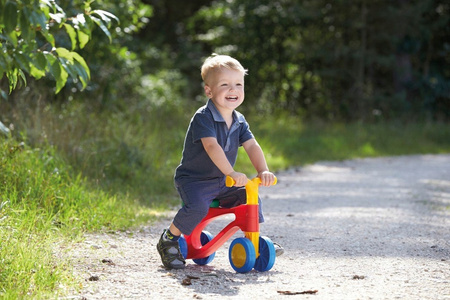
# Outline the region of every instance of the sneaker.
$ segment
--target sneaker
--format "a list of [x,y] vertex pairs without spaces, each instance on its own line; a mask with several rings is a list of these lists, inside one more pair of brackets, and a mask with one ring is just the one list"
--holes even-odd
[[284,254],[285,251],[283,247],[279,244],[275,242],[273,242],[275,249],[276,258],[277,257],[281,255]]
[[178,241],[173,241],[164,239],[164,236],[167,229],[163,231],[163,232],[159,241],[157,245],[157,249],[161,257],[162,262],[164,266],[168,269],[184,269],[186,263],[184,258],[180,250],[179,246]]

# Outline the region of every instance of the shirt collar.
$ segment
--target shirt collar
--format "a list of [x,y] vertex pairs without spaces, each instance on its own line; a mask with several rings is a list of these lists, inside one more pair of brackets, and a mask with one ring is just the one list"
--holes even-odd
[[[213,116],[215,122],[225,122],[225,121],[220,113],[211,99],[209,99],[207,103],[207,107],[211,112]],[[233,119],[235,123],[236,119],[239,123],[243,123],[244,121],[236,111],[234,109],[233,114]]]

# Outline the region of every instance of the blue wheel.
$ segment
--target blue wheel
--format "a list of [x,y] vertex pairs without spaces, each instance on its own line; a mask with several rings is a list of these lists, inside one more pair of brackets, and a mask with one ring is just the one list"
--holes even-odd
[[[211,254],[211,255],[204,258],[197,259],[193,259],[194,262],[199,265],[205,265],[209,263],[213,260],[215,256],[215,252]],[[200,238],[201,244],[204,245],[206,244],[213,239],[213,236],[207,231],[202,231]]]
[[259,257],[256,259],[254,269],[258,271],[262,272],[270,270],[273,266],[275,262],[276,255],[275,250],[275,248],[272,241],[267,237],[260,237],[259,240]]
[[186,259],[186,258],[188,254],[188,250],[187,243],[184,237],[182,236],[181,235],[178,241],[180,249],[180,251],[184,258]]
[[241,273],[245,273],[250,271],[254,267],[256,258],[254,246],[250,240],[246,238],[236,238],[231,244],[229,250],[229,260],[232,267],[236,272]]

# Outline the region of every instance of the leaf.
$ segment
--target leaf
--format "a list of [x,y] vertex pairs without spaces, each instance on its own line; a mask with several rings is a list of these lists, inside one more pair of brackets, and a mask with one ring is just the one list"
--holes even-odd
[[40,2],[46,5],[50,8],[53,8],[53,3],[51,1],[47,0],[40,0]]
[[90,36],[82,31],[80,30],[78,30],[78,39],[80,48],[83,49],[88,42],[90,38]]
[[53,10],[53,12],[58,13],[64,13],[64,11],[56,2],[56,1],[45,0],[41,0],[41,3],[46,5],[49,8]]
[[109,39],[111,43],[112,41],[112,37],[108,29],[104,24],[103,21],[95,17],[91,16],[89,16],[101,29],[107,36]]
[[45,76],[45,71],[38,69],[35,65],[31,65],[30,68],[30,75],[36,79],[37,80],[38,80]]
[[62,13],[66,14],[65,13],[64,11],[56,2],[56,1],[53,2],[54,8],[55,8],[57,12]]
[[[52,53],[45,51],[41,54],[44,55],[45,63],[45,70],[49,70],[53,76],[52,67],[54,63],[57,59]],[[42,58],[38,58],[40,62],[38,63],[41,64],[42,62]]]
[[61,58],[60,60],[62,67],[66,70],[70,77],[74,80],[78,80],[78,74],[74,66],[74,63],[67,60]]
[[16,47],[18,46],[18,41],[17,32],[15,31],[11,31],[6,37],[7,40]]
[[30,72],[30,60],[29,56],[25,55],[21,53],[16,53],[14,57],[16,62],[19,64],[20,68],[28,72]]
[[58,22],[59,23],[57,20],[59,17],[60,16],[56,16],[56,19],[51,15],[54,15],[63,14],[64,16],[63,18],[65,18],[65,15],[64,11],[56,4],[56,1],[52,0],[41,0],[40,3],[40,10],[47,16],[45,17],[51,18]]
[[51,66],[51,72],[56,81],[56,89],[55,93],[58,94],[63,87],[64,87],[66,83],[68,78],[68,74],[65,69],[61,65],[59,60],[55,60]]
[[17,5],[16,1],[7,1],[5,5],[4,11],[3,14],[4,25],[7,33],[14,31],[17,25],[18,18]]
[[50,19],[50,15],[49,17],[50,12],[50,8],[47,6],[41,5],[40,8],[41,12],[42,12],[46,19]]
[[77,35],[75,29],[69,24],[65,23],[64,26],[69,37],[71,41],[71,46],[72,44],[71,50],[74,50],[76,48],[77,42],[77,38],[76,40]]
[[51,69],[51,65],[55,62],[56,58],[52,53],[45,51],[41,53],[44,55],[46,62],[46,63],[49,69]]
[[59,57],[62,57],[67,59],[71,61],[73,61],[73,57],[72,52],[71,52],[65,48],[61,47],[59,47],[55,49],[55,50]]
[[27,84],[26,75],[24,73],[21,69],[18,69],[18,74],[19,72],[20,77],[24,83],[25,87]]
[[61,76],[61,67],[58,60],[55,59],[51,64],[50,71],[50,72],[53,76],[55,80],[58,80]]
[[76,61],[82,66],[86,73],[88,81],[90,78],[90,71],[88,66],[86,62],[82,56],[75,52],[72,52],[72,54],[75,60]]
[[60,61],[61,65],[60,63],[61,72],[60,81],[57,81],[57,86],[56,93],[58,93],[66,84],[68,77],[68,73],[63,67],[61,62]]
[[60,47],[55,50],[59,57],[59,60],[63,69],[74,79],[79,78],[84,88],[86,87],[90,78],[90,71],[88,66],[86,62],[82,56],[75,52],[73,52],[61,47]]
[[21,36],[26,40],[28,40],[34,37],[32,34],[32,32],[30,29],[30,24],[29,15],[30,17],[29,11],[27,7],[24,7],[20,15],[20,22]]
[[37,52],[35,59],[35,61],[34,65],[40,70],[45,70],[47,65],[47,60],[45,56],[42,52]]
[[93,10],[92,13],[99,15],[102,19],[102,20],[106,22],[110,22],[111,19],[115,19],[119,24],[120,22],[120,21],[118,17],[111,13],[103,10]]
[[77,61],[75,61],[73,66],[74,70],[78,73],[78,77],[80,80],[83,86],[83,89],[87,87],[87,84],[89,80],[89,77],[88,70],[87,70]]
[[45,15],[46,14],[41,11],[37,11],[33,10],[31,13],[31,16],[32,24],[40,27],[41,31],[47,31],[46,25],[47,23],[47,19]]
[[53,47],[55,47],[55,39],[53,35],[47,31],[45,30],[41,30],[40,32],[44,37],[51,45]]
[[11,71],[7,73],[7,77],[9,81],[10,94],[15,88],[16,88],[18,79],[17,68],[16,68]]

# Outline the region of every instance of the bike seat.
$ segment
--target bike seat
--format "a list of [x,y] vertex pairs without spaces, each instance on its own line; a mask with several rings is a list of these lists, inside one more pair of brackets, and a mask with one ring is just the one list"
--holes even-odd
[[[211,202],[210,207],[211,208],[216,208],[220,207],[220,201],[217,199],[215,199]],[[182,203],[181,203],[183,207],[184,205],[183,201]]]
[[220,206],[220,201],[217,199],[215,199],[211,202],[210,207],[211,208],[216,208]]

